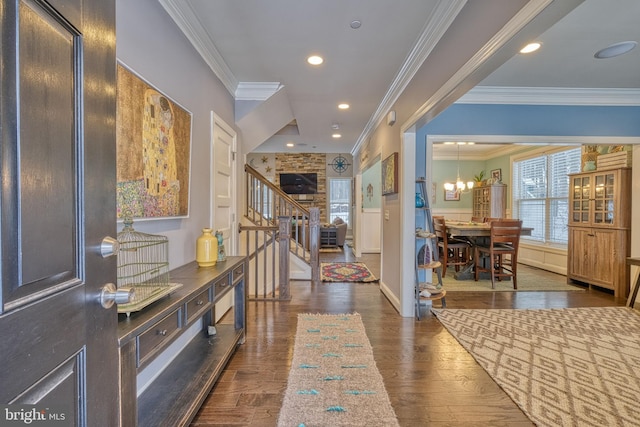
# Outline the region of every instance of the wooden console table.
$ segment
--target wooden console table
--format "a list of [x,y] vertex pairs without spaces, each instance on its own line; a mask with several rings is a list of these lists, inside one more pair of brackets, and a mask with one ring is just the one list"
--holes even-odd
[[[212,267],[200,268],[194,261],[170,272],[171,281],[183,284],[174,293],[129,316],[120,313],[118,327],[120,354],[121,395],[120,400],[120,423],[121,427],[138,426],[187,426],[197,412],[238,345],[244,343],[246,319],[245,273],[248,267],[246,257],[232,256]],[[137,397],[137,375],[157,358],[172,344],[181,339],[186,340],[184,333],[200,321],[200,332],[179,349],[177,354],[142,393]],[[215,323],[215,304],[229,292],[233,292],[233,322]],[[208,332],[210,326],[215,326],[216,334],[210,336]]]

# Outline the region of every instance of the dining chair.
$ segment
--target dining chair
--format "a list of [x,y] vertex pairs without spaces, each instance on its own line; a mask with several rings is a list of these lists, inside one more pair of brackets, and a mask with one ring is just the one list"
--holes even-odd
[[437,238],[437,244],[440,251],[440,257],[442,264],[442,276],[444,277],[448,266],[454,267],[455,271],[459,271],[461,266],[466,265],[469,260],[471,249],[471,244],[467,241],[449,237],[444,216],[433,216],[434,232]]
[[[504,277],[510,277],[513,282],[514,289],[517,289],[517,262],[518,250],[522,226],[522,220],[512,219],[498,219],[490,222],[491,226],[490,237],[487,245],[476,245],[474,250],[475,268],[475,281],[478,281],[481,272],[489,272],[491,276],[492,288],[495,288],[495,283],[496,277],[499,281]],[[483,267],[483,261],[486,263]]]
[[484,223],[489,223],[495,221],[497,221],[505,219],[506,218],[492,217],[487,217],[483,218],[483,220]]

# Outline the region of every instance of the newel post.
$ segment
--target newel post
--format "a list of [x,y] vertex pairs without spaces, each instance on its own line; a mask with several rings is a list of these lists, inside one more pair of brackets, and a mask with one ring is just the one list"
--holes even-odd
[[279,300],[290,300],[290,289],[289,285],[290,275],[290,244],[291,222],[291,216],[278,216],[279,230],[278,238],[279,248]]
[[319,251],[320,220],[320,208],[314,207],[310,209],[310,222],[309,220],[310,227],[309,231],[310,235],[310,254],[311,276],[311,280],[312,284],[316,285],[320,283],[320,274]]

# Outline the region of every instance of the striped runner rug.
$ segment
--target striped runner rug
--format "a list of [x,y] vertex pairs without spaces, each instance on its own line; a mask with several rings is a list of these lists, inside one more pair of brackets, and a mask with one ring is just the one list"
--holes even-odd
[[289,374],[288,385],[278,420],[279,427],[347,426],[380,426],[391,427],[399,425],[385,389],[383,381],[374,361],[372,349],[359,314],[328,315],[318,314],[299,314],[291,369]]

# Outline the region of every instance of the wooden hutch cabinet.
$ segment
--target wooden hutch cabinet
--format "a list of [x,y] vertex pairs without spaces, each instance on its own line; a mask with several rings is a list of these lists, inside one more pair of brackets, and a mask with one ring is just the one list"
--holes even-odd
[[613,290],[615,297],[627,297],[629,292],[629,268],[626,264],[626,259],[630,254],[631,183],[631,168],[620,168],[609,170],[574,174],[570,174],[570,185],[569,228],[567,278],[569,282],[574,280]]
[[481,217],[502,218],[506,217],[507,184],[492,184],[473,188],[473,211],[472,216],[477,217]]

